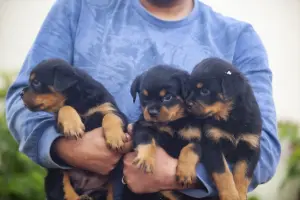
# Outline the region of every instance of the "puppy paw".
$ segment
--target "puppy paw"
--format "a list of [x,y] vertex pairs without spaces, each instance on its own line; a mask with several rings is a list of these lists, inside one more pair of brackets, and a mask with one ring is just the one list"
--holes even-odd
[[126,135],[121,128],[117,129],[117,128],[105,130],[105,128],[104,131],[106,142],[109,148],[115,151],[121,152],[123,149],[125,144],[126,138],[127,140]]
[[153,173],[155,164],[155,160],[156,148],[155,142],[153,139],[152,143],[146,144],[142,144],[138,145],[136,150],[137,154],[136,158],[134,159],[133,164],[139,168],[140,169],[147,173]]
[[124,146],[127,139],[126,135],[123,130],[123,122],[121,118],[113,113],[108,113],[110,114],[106,114],[103,119],[102,125],[104,132],[104,134],[108,147],[115,151],[122,152],[122,150]]
[[84,195],[80,196],[78,200],[94,200],[92,198],[87,195]]
[[65,106],[59,110],[58,117],[58,127],[60,131],[61,132],[67,137],[77,138],[81,138],[85,132],[85,127],[81,120],[80,116],[78,114],[73,108],[69,106]]
[[183,163],[179,162],[176,169],[176,178],[177,182],[183,186],[183,187],[187,187],[193,185],[195,183],[196,183],[197,178],[196,171],[196,170],[193,164],[192,166],[188,163]]
[[85,130],[84,124],[80,122],[74,123],[74,124],[70,122],[67,122],[63,123],[59,123],[59,126],[58,124],[60,131],[67,137],[76,138],[81,138],[85,132],[84,130]]
[[153,173],[154,170],[155,160],[153,157],[146,157],[138,156],[134,159],[133,164],[136,166],[140,169],[142,170],[146,173]]

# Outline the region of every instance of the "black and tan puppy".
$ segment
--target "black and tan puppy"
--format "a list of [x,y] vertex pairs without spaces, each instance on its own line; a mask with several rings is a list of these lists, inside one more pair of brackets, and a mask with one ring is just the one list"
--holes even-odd
[[[176,175],[178,182],[186,187],[193,184],[197,181],[196,174],[196,166],[200,158],[201,150],[198,144],[201,137],[201,131],[192,123],[197,123],[186,114],[184,99],[187,91],[186,86],[189,76],[188,72],[165,65],[159,65],[153,67],[136,78],[131,87],[131,93],[135,102],[137,92],[139,94],[139,98],[142,109],[142,114],[137,122],[133,126],[133,137],[134,147],[137,153],[134,163],[136,165],[147,173],[152,173],[155,166],[155,159],[156,147],[161,146],[170,155],[178,159],[178,163]],[[177,199],[179,194],[171,191],[164,191],[160,193],[167,199]],[[187,196],[181,199],[189,199]]]
[[[223,60],[216,58],[208,58],[199,63],[194,69],[191,74],[190,83],[190,93],[186,101],[189,111],[196,116],[202,117],[206,118],[203,129],[202,146],[203,153],[201,161],[206,167],[211,174],[218,190],[219,194],[221,200],[246,200],[248,188],[260,155],[260,138],[262,127],[262,123],[260,111],[253,92],[246,78],[234,67],[229,63]],[[233,172],[232,174],[226,161],[233,164]]]
[[[119,109],[113,97],[102,84],[93,79],[93,78],[83,71],[70,65],[66,62],[60,59],[50,59],[40,62],[31,72],[29,82],[29,86],[23,89],[21,96],[26,107],[32,111],[44,111],[54,113],[56,118],[57,128],[59,132],[63,133],[65,137],[80,138],[86,132],[102,126],[103,128],[106,141],[109,147],[117,151],[122,149],[126,140],[124,132],[127,127],[127,121],[125,116]],[[75,200],[80,198],[79,196],[85,193],[77,188],[72,188],[69,175],[72,177],[72,170],[68,171],[64,171],[57,169],[48,169],[48,175],[45,181],[47,197],[48,200]],[[100,199],[100,194],[97,192],[90,195],[93,199]],[[110,193],[107,198],[112,198]],[[86,198],[85,194],[82,199]]]

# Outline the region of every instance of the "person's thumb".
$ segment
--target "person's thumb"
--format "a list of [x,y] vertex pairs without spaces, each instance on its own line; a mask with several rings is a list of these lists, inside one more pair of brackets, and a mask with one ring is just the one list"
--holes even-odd
[[124,146],[120,152],[121,154],[125,154],[129,152],[133,149],[133,145],[132,141],[129,141],[125,143]]
[[129,135],[132,135],[133,128],[133,124],[132,123],[128,125],[127,130]]

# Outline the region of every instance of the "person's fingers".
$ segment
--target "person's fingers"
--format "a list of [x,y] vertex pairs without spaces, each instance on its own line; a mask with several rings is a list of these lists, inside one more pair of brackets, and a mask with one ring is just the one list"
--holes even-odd
[[132,135],[133,125],[132,123],[128,125],[127,130],[129,135]]
[[133,149],[133,142],[131,141],[127,141],[129,142],[126,142],[124,146],[121,150],[120,152],[121,154],[125,154],[129,152]]
[[132,138],[130,134],[126,133],[125,134],[126,137],[125,142],[128,142],[132,140]]
[[136,152],[131,152],[126,154],[125,155],[123,160],[124,164],[125,165],[131,165],[133,161],[136,156]]

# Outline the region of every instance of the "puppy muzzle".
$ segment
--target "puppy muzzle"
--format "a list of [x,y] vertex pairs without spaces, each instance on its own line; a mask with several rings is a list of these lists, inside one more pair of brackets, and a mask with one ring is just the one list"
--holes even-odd
[[159,114],[159,110],[158,110],[154,108],[150,108],[149,110],[148,108],[148,112],[151,117],[157,117]]

